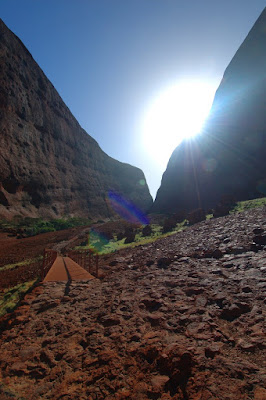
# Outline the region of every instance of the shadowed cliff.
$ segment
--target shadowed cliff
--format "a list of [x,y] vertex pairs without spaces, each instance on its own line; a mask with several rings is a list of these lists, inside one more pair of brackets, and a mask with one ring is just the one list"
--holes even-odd
[[210,115],[201,134],[193,139],[184,141],[176,148],[170,159],[153,207],[154,212],[170,213],[185,209],[190,210],[200,207],[207,209],[216,205],[224,195],[230,195],[239,200],[258,197],[266,194],[266,51],[266,8],[260,16],[225,71],[222,81],[216,93]]
[[20,40],[0,21],[0,137],[0,216],[10,218],[15,215],[51,217],[68,216],[74,215],[95,218],[109,217],[113,214],[108,201],[108,191],[112,190],[121,194],[143,210],[147,210],[151,206],[152,201],[143,172],[139,169],[112,159],[102,151],[96,141],[82,129],[50,82]]

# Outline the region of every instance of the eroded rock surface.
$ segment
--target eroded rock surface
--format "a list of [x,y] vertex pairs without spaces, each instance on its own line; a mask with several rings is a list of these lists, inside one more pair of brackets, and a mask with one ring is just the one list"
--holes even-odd
[[82,129],[55,89],[20,40],[0,21],[0,127],[0,216],[10,218],[15,215],[38,217],[82,216],[94,219],[113,215],[108,200],[108,191],[118,192],[143,210],[147,210],[151,206],[152,202],[143,172],[139,169],[117,161],[105,154],[94,139]]
[[[106,256],[100,260],[103,279],[86,282],[75,282],[69,286],[62,283],[48,283],[35,289],[10,318],[2,336],[0,348],[1,383],[0,387],[1,399],[6,400],[10,398],[87,400],[112,399],[166,399],[182,400],[217,399],[264,400],[266,393],[266,352],[265,329],[266,257],[265,246],[251,250],[255,234],[266,232],[266,208],[256,210],[199,223],[180,233],[153,243]],[[211,252],[218,249],[223,253],[220,258],[212,257]]]

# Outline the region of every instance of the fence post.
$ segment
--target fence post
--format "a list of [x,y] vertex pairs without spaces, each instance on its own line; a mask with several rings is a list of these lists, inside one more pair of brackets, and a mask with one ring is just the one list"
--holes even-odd
[[96,276],[98,279],[98,268],[99,256],[100,255],[96,254]]
[[85,264],[84,268],[88,271],[88,252],[87,251],[83,254],[85,255],[85,259],[84,264],[85,262],[84,266]]
[[41,281],[43,281],[44,277],[45,260],[46,253],[46,249],[44,249],[43,254],[43,259],[41,273]]
[[93,250],[89,249],[89,273],[91,273],[91,257],[92,251]]
[[46,275],[47,269],[49,270],[54,262],[55,262],[57,256],[57,252],[55,250],[45,249],[44,248],[43,256],[43,260],[41,274],[41,280],[43,281]]

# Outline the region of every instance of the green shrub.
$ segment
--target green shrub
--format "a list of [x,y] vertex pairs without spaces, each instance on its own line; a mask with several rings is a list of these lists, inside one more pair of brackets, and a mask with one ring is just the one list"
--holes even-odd
[[143,236],[144,236],[146,237],[151,235],[152,233],[152,227],[150,225],[146,225],[142,230],[142,232]]
[[206,214],[204,210],[200,208],[198,209],[196,209],[190,212],[187,217],[189,224],[192,225],[199,222],[204,221],[206,218]]
[[175,227],[177,223],[175,218],[173,217],[175,216],[171,216],[167,218],[166,218],[163,224],[162,231],[164,233],[166,233],[172,231]]
[[40,218],[33,218],[27,217],[23,218],[19,216],[15,216],[12,221],[8,221],[0,220],[0,228],[12,233],[17,234],[21,237],[27,237],[36,235],[42,233],[51,232],[70,228],[78,226],[90,225],[90,221],[87,219],[77,218],[79,217],[54,219],[47,221]]

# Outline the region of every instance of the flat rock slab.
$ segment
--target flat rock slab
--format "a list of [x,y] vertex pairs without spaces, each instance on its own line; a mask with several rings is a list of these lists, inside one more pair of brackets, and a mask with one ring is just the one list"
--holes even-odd
[[67,257],[58,256],[49,271],[44,280],[44,282],[52,281],[85,280],[90,280],[95,278],[93,276],[71,259]]

